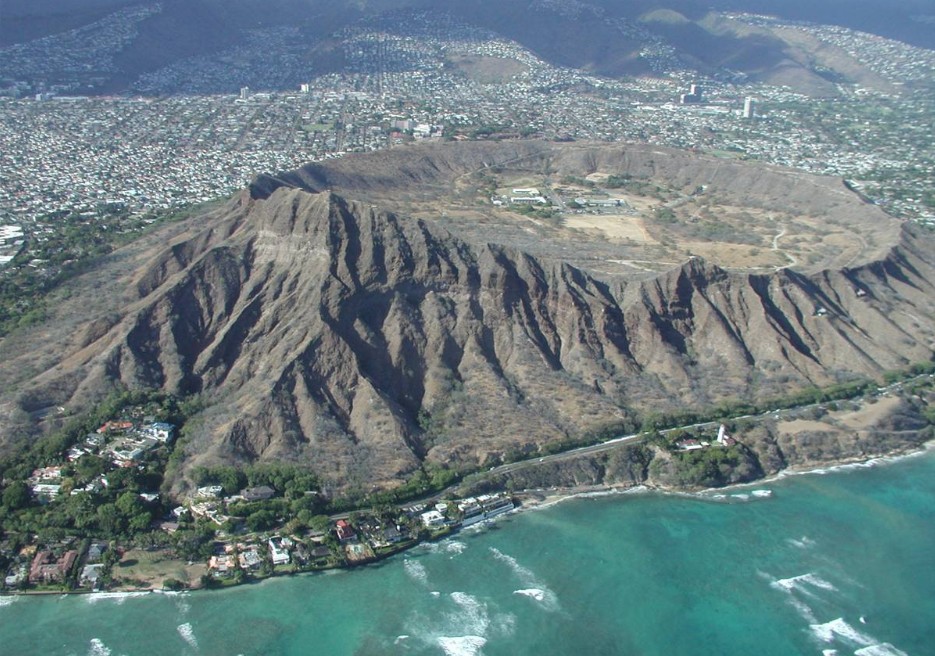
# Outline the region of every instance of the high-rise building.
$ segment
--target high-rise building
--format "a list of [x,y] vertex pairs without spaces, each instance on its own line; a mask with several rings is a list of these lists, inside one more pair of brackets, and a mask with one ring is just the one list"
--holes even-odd
[[755,100],[751,97],[746,97],[744,101],[743,114],[744,119],[753,119],[755,116]]
[[240,89],[240,100],[247,100],[249,97],[250,91],[249,87],[245,86]]
[[703,91],[701,86],[697,84],[691,84],[690,89],[690,93],[686,94],[681,94],[680,99],[681,104],[695,104],[703,102],[702,95]]

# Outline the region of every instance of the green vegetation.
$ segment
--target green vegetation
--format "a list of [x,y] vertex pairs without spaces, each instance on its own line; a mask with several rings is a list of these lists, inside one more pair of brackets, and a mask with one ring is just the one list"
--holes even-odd
[[101,258],[156,226],[186,218],[194,213],[204,211],[219,201],[212,201],[160,215],[155,214],[133,215],[120,204],[101,204],[94,212],[56,212],[42,218],[43,231],[27,228],[24,247],[9,264],[0,270],[0,337],[14,330],[37,324],[47,318],[47,296],[64,282],[93,268]]
[[[179,427],[199,406],[194,399],[182,399],[154,391],[126,391],[113,394],[92,411],[69,420],[63,428],[30,444],[0,461],[0,475],[8,481],[0,498],[0,528],[4,533],[23,536],[37,535],[40,542],[53,542],[67,538],[91,535],[106,539],[152,544],[164,541],[164,535],[152,533],[152,523],[168,510],[161,497],[148,501],[139,495],[144,492],[157,495],[162,484],[172,446],[164,444],[142,455],[137,467],[117,467],[97,455],[86,453],[73,462],[65,460],[65,451],[109,420],[122,416],[140,418],[148,414]],[[57,497],[45,503],[33,499],[27,481],[35,468],[61,464],[61,487]],[[106,485],[101,483],[102,477],[106,478]]]
[[750,452],[740,445],[734,445],[728,447],[714,446],[697,450],[672,452],[670,459],[655,458],[650,465],[650,473],[656,479],[668,484],[683,487],[717,487],[751,480],[762,474],[758,461]]
[[554,219],[559,217],[561,213],[550,207],[545,207],[537,208],[531,205],[519,205],[510,207],[518,213],[523,215],[546,220]]

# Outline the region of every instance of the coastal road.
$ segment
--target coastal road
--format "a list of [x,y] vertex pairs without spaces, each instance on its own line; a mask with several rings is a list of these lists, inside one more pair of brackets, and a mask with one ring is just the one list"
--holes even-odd
[[[512,473],[523,469],[561,460],[599,453],[642,441],[646,436],[642,433],[634,433],[613,438],[598,444],[580,447],[556,454],[530,458],[526,460],[493,467],[486,471],[471,475],[441,491],[408,504],[431,504],[445,498],[457,497],[456,491],[468,480],[481,480],[486,477]],[[713,430],[721,424],[729,421],[791,418],[797,414],[812,408],[823,406],[836,401],[824,401],[786,408],[774,408],[759,414],[748,414],[658,430],[662,435],[678,431],[709,428]],[[904,386],[923,379],[935,379],[935,374],[922,374],[867,391],[861,398],[885,396],[898,391]]]

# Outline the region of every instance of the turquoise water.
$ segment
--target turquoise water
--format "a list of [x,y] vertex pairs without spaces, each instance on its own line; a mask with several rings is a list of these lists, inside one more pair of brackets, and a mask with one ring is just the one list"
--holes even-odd
[[[476,654],[766,655],[771,654],[934,654],[935,643],[935,452],[897,462],[791,477],[752,488],[729,490],[725,499],[639,494],[574,499],[549,508],[508,515],[487,529],[469,529],[452,539],[421,547],[378,565],[352,571],[286,578],[219,592],[92,599],[86,596],[0,599],[0,654]],[[752,489],[771,489],[769,498],[750,495]]]

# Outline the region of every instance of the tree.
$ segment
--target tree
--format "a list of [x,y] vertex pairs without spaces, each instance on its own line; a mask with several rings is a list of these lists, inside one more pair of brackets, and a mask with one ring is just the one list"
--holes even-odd
[[316,515],[309,520],[309,525],[313,530],[321,532],[327,532],[330,527],[330,518],[326,515]]
[[98,456],[90,454],[85,454],[78,459],[75,464],[75,471],[78,483],[85,484],[105,472],[107,465],[106,461]]
[[2,497],[2,504],[5,509],[10,512],[26,508],[30,503],[30,490],[27,484],[23,481],[14,481],[4,489]]
[[253,532],[258,532],[270,528],[276,524],[276,515],[268,510],[258,510],[247,517],[246,522],[248,529]]
[[173,578],[168,578],[163,581],[163,589],[168,590],[174,591],[181,590],[187,588],[187,584],[177,579]]

